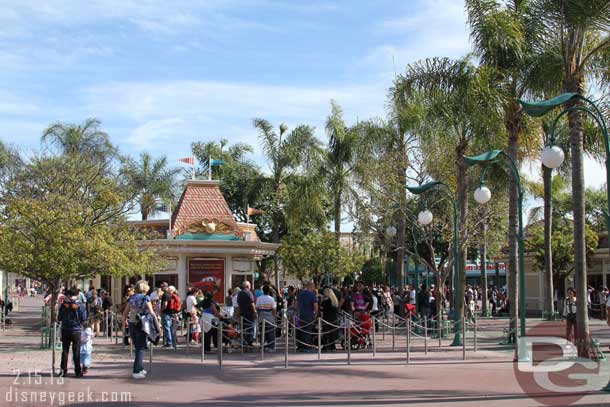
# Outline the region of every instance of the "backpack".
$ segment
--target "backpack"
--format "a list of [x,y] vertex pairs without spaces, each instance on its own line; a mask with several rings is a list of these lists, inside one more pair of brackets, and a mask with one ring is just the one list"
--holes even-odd
[[168,309],[172,312],[175,313],[179,313],[182,309],[182,302],[179,296],[176,293],[172,294],[168,305]]

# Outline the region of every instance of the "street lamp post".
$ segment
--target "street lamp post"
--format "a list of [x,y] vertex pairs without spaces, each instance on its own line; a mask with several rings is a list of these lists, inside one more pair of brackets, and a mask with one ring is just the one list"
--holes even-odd
[[[461,290],[460,259],[459,257],[458,234],[458,225],[459,219],[457,203],[454,193],[446,183],[439,181],[432,181],[419,186],[406,186],[408,191],[416,195],[421,194],[433,189],[439,189],[443,188],[447,193],[451,201],[453,209],[453,223],[454,277],[454,307],[455,335],[451,346],[462,346],[461,327],[463,320],[463,316],[459,311],[462,302],[463,294]],[[426,209],[418,214],[418,224],[427,225],[431,223],[433,219],[433,213]]]
[[526,336],[525,297],[525,279],[524,256],[523,192],[520,175],[517,165],[510,155],[501,150],[492,150],[473,157],[468,157],[464,156],[465,162],[470,166],[478,164],[487,164],[481,176],[481,185],[475,190],[474,195],[475,200],[480,204],[486,204],[491,198],[491,192],[484,184],[484,179],[486,171],[489,165],[500,162],[503,157],[507,163],[511,173],[516,181],[518,189],[518,209],[519,221],[518,236],[519,268],[519,294],[520,334],[521,338]]
[[527,114],[533,117],[541,117],[557,107],[571,101],[574,102],[580,100],[588,104],[591,108],[584,106],[575,104],[562,110],[552,123],[549,145],[543,149],[541,157],[543,164],[550,169],[556,169],[564,162],[565,155],[562,149],[554,144],[557,138],[556,127],[561,117],[565,116],[571,112],[579,111],[584,112],[591,116],[599,126],[602,131],[606,156],[605,167],[606,165],[606,178],[608,205],[604,214],[605,216],[607,229],[610,233],[610,146],[608,128],[603,114],[593,101],[577,93],[565,93],[551,99],[537,102],[527,102],[519,99],[519,102]]

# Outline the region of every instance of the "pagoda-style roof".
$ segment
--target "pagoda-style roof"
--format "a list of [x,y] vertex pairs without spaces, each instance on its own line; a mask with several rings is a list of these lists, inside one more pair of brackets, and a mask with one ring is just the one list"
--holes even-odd
[[235,220],[231,211],[220,190],[218,181],[198,180],[188,180],[178,204],[172,215],[172,224],[173,238],[183,240],[244,240],[244,233]]

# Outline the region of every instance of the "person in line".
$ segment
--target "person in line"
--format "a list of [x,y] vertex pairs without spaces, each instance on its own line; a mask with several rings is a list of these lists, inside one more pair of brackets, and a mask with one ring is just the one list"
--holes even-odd
[[87,311],[92,328],[95,336],[99,336],[100,324],[101,318],[102,320],[103,311],[102,307],[103,303],[102,299],[98,295],[97,291],[93,290],[88,300],[87,305]]
[[207,291],[204,295],[204,300],[199,305],[202,311],[204,338],[204,352],[211,352],[211,347],[212,343],[217,350],[219,346],[223,345],[218,343],[218,321],[222,320],[223,316],[221,315],[219,306],[214,300],[213,293]]
[[59,308],[58,319],[61,323],[61,331],[62,353],[60,366],[61,370],[60,376],[66,377],[68,372],[67,364],[70,346],[72,346],[73,363],[76,377],[81,377],[82,375],[80,356],[80,344],[83,324],[87,322],[87,315],[85,305],[78,301],[79,290],[72,288],[67,291],[67,296]]
[[231,288],[229,288],[227,294],[225,298],[225,307],[228,319],[232,319],[233,318],[234,310],[233,302],[233,298],[234,290]]
[[318,315],[319,307],[318,300],[315,289],[315,285],[313,282],[309,282],[306,288],[300,291],[297,296],[297,305],[299,321],[297,329],[297,349],[306,352],[312,352],[315,350],[311,347],[313,344],[313,338],[314,322]]
[[173,313],[170,308],[171,294],[172,294],[169,290],[169,285],[167,282],[163,282],[160,287],[163,292],[160,302],[160,306],[159,306],[163,331],[164,343],[164,348],[170,348],[174,347],[175,339],[172,335],[173,331]]
[[197,307],[196,309],[198,291],[201,291],[197,288],[192,288],[188,291],[185,303],[185,319],[187,324],[188,330],[188,335],[187,339],[192,343],[196,343],[199,338],[195,338],[195,325],[199,325],[198,318]]
[[250,282],[246,280],[242,284],[242,290],[238,293],[237,300],[237,304],[239,309],[239,313],[243,320],[242,334],[245,342],[248,346],[252,346],[255,339],[255,331],[254,327],[257,316],[257,312]]
[[599,291],[598,292],[598,299],[600,310],[600,319],[602,320],[606,320],[607,316],[606,302],[607,302],[608,291],[607,287],[600,287]]
[[136,283],[134,293],[129,299],[128,304],[125,308],[123,315],[124,322],[129,325],[129,330],[134,347],[134,359],[132,375],[133,379],[141,379],[145,378],[147,373],[144,369],[144,355],[147,348],[147,333],[142,330],[142,326],[140,320],[141,316],[147,314],[155,318],[156,316],[149,297],[147,294],[150,289],[149,285],[144,279]]
[[260,332],[264,337],[265,349],[270,352],[275,351],[275,325],[277,321],[277,304],[275,300],[271,295],[271,287],[268,285],[264,285],[262,289],[263,295],[257,298],[256,303],[256,309],[259,316],[259,322],[265,321],[265,332]]
[[84,323],[84,329],[81,336],[80,347],[80,359],[82,366],[81,370],[83,375],[87,374],[89,369],[91,366],[91,361],[93,346],[93,339],[94,335],[92,330],[88,323]]
[[[123,315],[125,310],[128,306],[128,302],[130,297],[134,294],[134,290],[132,285],[128,283],[125,287],[120,307],[120,314]],[[129,341],[130,335],[128,329],[128,325],[124,320],[123,327],[123,346],[129,346]]]
[[577,301],[575,289],[571,287],[567,291],[567,296],[565,300],[564,312],[564,316],[566,321],[566,341],[574,343],[577,339],[576,312],[577,312]]
[[107,336],[110,337],[112,336],[112,326],[111,324],[113,320],[110,315],[112,313],[113,301],[110,292],[106,291],[105,290],[102,301],[102,306],[105,328],[106,328]]
[[336,351],[336,343],[338,339],[339,333],[338,329],[335,327],[339,326],[339,302],[333,288],[327,287],[322,291],[323,299],[320,305],[320,315],[323,320],[322,329],[323,334],[322,339],[323,349],[322,347],[322,352],[332,352]]

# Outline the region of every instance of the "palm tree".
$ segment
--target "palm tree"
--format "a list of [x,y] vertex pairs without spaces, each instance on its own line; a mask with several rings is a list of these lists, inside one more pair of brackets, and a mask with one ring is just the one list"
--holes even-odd
[[[540,35],[541,27],[531,15],[530,11],[531,1],[525,0],[506,1],[466,0],[467,17],[475,50],[482,63],[495,71],[497,84],[501,91],[500,105],[508,137],[507,153],[518,164],[524,155],[521,144],[534,144],[539,135],[537,127],[528,124],[518,100],[525,95],[539,92],[545,89],[557,89],[560,83],[560,64],[555,51],[538,46],[536,42]],[[517,253],[518,213],[518,191],[516,181],[511,177],[509,182],[509,251],[508,264],[511,331],[515,332],[518,313],[518,297],[527,293],[518,293],[518,274],[525,271],[518,270]]]
[[354,169],[354,163],[356,144],[358,141],[357,133],[349,129],[345,124],[342,111],[340,107],[335,101],[331,101],[331,114],[327,117],[326,130],[329,139],[326,157],[326,162],[322,169],[323,173],[327,180],[333,198],[334,230],[337,242],[340,236],[341,218],[344,200],[351,193],[350,178]]
[[[283,207],[289,199],[287,190],[290,178],[299,172],[310,173],[319,166],[322,149],[320,141],[314,135],[314,128],[301,124],[288,133],[288,127],[282,123],[279,127],[279,133],[275,131],[272,125],[266,119],[255,118],[252,123],[258,131],[263,151],[269,163],[271,173],[268,179],[272,196],[269,210],[272,221],[272,243],[279,243],[282,224],[285,224],[285,215]],[[274,260],[275,285],[279,287],[279,279],[277,255]]]
[[[543,24],[546,34],[544,38],[546,42],[559,49],[562,61],[563,81],[563,91],[583,95],[586,90],[586,79],[596,79],[607,80],[608,52],[610,45],[610,0],[535,0],[534,16]],[[587,298],[587,272],[586,263],[584,177],[583,157],[584,153],[583,132],[583,118],[580,111],[572,111],[568,115],[570,133],[572,196],[574,223],[575,285],[578,298]],[[577,314],[577,337],[579,356],[589,356],[592,348],[586,307],[579,307]],[[570,102],[570,106],[581,102]]]
[[[435,157],[427,163],[432,176],[448,179],[455,182],[459,207],[460,223],[459,227],[460,233],[461,287],[454,287],[458,299],[465,289],[465,263],[467,256],[466,244],[468,239],[467,226],[470,182],[466,172],[467,165],[463,158],[473,148],[498,144],[493,136],[502,135],[502,130],[498,128],[498,96],[487,70],[483,67],[475,67],[468,58],[453,60],[445,58],[436,58],[420,61],[409,65],[405,74],[398,77],[394,90],[394,103],[398,106],[407,106],[415,99],[425,107],[425,121],[415,132],[422,150],[454,151],[452,173],[434,174],[434,168],[439,160]],[[463,301],[459,301],[456,315],[463,315]]]
[[138,162],[133,162],[128,163],[126,173],[130,183],[137,193],[137,201],[140,209],[142,220],[146,220],[158,211],[159,203],[159,199],[166,201],[172,202],[176,176],[181,170],[177,168],[168,168],[167,158],[164,156],[155,159],[149,154],[143,151]]
[[42,141],[55,146],[65,155],[85,155],[89,157],[102,162],[106,162],[109,158],[113,158],[117,151],[115,147],[111,144],[108,134],[100,129],[101,123],[98,119],[88,118],[81,125],[73,124],[69,124],[58,122],[51,125],[44,130],[42,137]]

